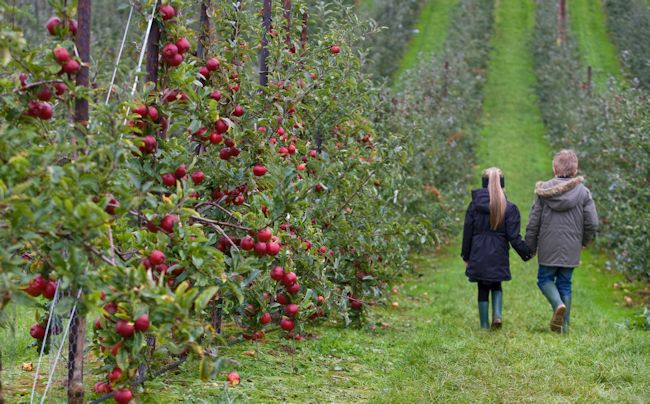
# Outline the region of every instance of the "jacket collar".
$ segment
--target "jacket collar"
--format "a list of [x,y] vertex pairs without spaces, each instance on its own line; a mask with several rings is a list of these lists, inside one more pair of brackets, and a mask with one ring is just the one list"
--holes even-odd
[[561,195],[567,192],[584,182],[584,177],[582,176],[572,178],[568,179],[560,179],[559,178],[560,182],[556,184],[549,187],[544,187],[546,183],[541,181],[537,182],[535,189],[535,193],[539,196],[545,198],[555,197],[556,196]]

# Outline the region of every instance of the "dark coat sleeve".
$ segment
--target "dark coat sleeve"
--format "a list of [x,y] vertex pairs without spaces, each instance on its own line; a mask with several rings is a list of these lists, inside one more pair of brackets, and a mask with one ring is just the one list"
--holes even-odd
[[541,224],[542,208],[540,199],[536,196],[533,204],[530,211],[528,224],[526,228],[525,240],[534,255],[537,252],[539,232]]
[[533,254],[531,248],[525,243],[520,234],[521,227],[520,220],[520,212],[516,205],[513,204],[508,206],[505,219],[506,235],[508,241],[519,255],[524,261],[531,259]]
[[472,243],[473,231],[474,213],[473,202],[469,204],[466,212],[463,231],[463,235],[461,256],[464,261],[469,261],[471,251]]
[[596,231],[599,225],[599,221],[595,205],[590,192],[587,192],[587,196],[584,203],[583,208],[584,217],[583,230],[583,236],[582,245],[585,246],[595,238]]

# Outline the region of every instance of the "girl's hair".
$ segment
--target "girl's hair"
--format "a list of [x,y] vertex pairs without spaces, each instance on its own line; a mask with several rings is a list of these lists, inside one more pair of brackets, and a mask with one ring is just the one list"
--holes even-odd
[[496,230],[504,222],[507,203],[505,195],[501,185],[502,171],[498,168],[492,167],[485,170],[482,174],[483,178],[487,178],[488,182],[487,186],[490,200],[489,204],[490,214],[490,226],[492,230]]

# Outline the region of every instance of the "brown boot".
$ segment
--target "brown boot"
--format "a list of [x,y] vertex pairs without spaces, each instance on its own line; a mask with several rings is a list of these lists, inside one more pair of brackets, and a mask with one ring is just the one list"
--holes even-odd
[[562,333],[562,328],[564,321],[564,317],[566,310],[566,306],[563,304],[559,304],[555,310],[550,323],[550,329],[557,333]]

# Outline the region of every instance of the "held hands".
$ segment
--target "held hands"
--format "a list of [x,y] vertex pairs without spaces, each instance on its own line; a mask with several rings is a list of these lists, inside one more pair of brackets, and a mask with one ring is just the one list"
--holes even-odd
[[467,269],[469,262],[468,261],[464,261],[465,266]]

